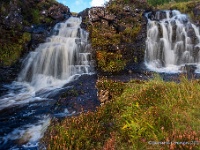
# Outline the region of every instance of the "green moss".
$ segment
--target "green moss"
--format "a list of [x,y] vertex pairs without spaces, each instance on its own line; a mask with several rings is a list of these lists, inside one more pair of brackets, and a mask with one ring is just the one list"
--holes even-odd
[[16,62],[21,55],[21,54],[23,50],[23,46],[25,43],[30,41],[31,39],[31,34],[26,32],[25,32],[21,35],[20,35],[14,31],[9,33],[10,37],[10,40],[6,41],[4,44],[0,45],[0,57],[1,65],[9,66]]

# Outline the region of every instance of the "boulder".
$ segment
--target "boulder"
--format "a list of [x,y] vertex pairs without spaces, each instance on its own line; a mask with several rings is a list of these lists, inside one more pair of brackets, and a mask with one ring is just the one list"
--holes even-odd
[[108,21],[114,21],[116,18],[116,16],[114,15],[105,15],[103,18]]
[[48,16],[49,16],[55,20],[59,20],[60,21],[65,19],[65,17],[70,15],[72,13],[69,12],[69,8],[63,5],[54,5],[48,9]]
[[90,9],[88,13],[90,22],[91,21],[92,22],[96,22],[101,20],[101,18],[105,16],[105,11],[103,7],[94,7],[90,8]]

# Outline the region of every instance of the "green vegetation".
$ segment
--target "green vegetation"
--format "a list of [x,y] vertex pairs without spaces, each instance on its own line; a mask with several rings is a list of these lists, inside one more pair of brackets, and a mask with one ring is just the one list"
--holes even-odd
[[[30,26],[34,24],[37,25],[43,23],[50,23],[54,20],[47,14],[41,14],[42,10],[47,10],[54,5],[58,5],[58,4],[55,0],[51,0],[35,1],[34,0],[24,1],[17,0],[17,1],[6,0],[2,0],[1,2],[0,0],[0,16],[1,20],[0,31],[1,35],[0,40],[0,66],[9,66],[15,63],[20,57],[24,50],[25,46],[31,39],[31,34],[23,31],[23,27],[27,26],[31,27]],[[22,22],[14,23],[10,23],[4,24],[9,13],[13,13],[13,9],[18,9],[15,11],[19,11],[19,16],[21,16]]]
[[117,72],[124,69],[125,65],[126,65],[126,61],[122,59],[122,55],[121,54],[108,52],[102,51],[97,51],[96,54],[97,52],[98,68],[99,68],[105,72]]
[[[129,0],[123,1],[125,0],[112,0],[107,3],[105,8],[105,12],[111,16],[115,16],[116,20],[109,21],[105,19],[101,19],[101,20],[96,22],[92,22],[92,25],[88,23],[88,29],[90,33],[90,36],[93,49],[97,52],[97,59],[98,69],[104,72],[118,72],[124,69],[124,68],[128,62],[132,61],[134,51],[136,51],[135,49],[127,48],[129,43],[134,43],[136,38],[139,34],[142,29],[142,24],[141,26],[142,18],[142,12],[135,12],[136,8],[141,9],[148,8],[147,3],[135,2]],[[83,22],[87,24],[88,18]],[[116,48],[123,44],[122,48]],[[128,7],[127,10],[124,8]]]
[[[22,15],[24,16],[23,23],[25,25],[29,26],[33,24],[38,24],[42,22],[49,23],[53,21],[54,20],[50,17],[46,15],[42,15],[41,13],[43,10],[47,10],[52,6],[57,4],[57,2],[53,0],[45,0],[47,1],[42,1],[37,3],[37,2],[30,1],[23,3],[22,1],[18,1],[18,6],[22,8]],[[28,6],[31,9],[27,9]]]
[[[46,145],[48,149],[57,150],[55,149],[78,150],[89,150],[93,149],[100,150],[102,149],[107,150],[113,149],[114,150],[122,150],[167,149],[177,150],[178,149],[199,149],[200,131],[200,111],[199,109],[200,103],[199,99],[200,95],[200,80],[195,80],[189,81],[184,77],[180,78],[180,83],[170,82],[165,82],[157,77],[155,79],[148,81],[133,80],[128,83],[124,83],[116,82],[105,79],[100,79],[97,83],[98,90],[109,90],[112,96],[110,101],[101,107],[95,112],[90,112],[84,113],[79,116],[70,117],[60,122],[54,121],[47,131],[43,141]],[[192,141],[196,141],[196,143],[190,144],[176,144],[173,142],[190,142]],[[156,144],[150,141],[161,142],[166,142],[166,144]]]
[[14,31],[7,33],[9,32],[4,31],[2,35],[7,37],[6,38],[6,40],[4,43],[4,40],[0,40],[2,43],[0,45],[0,61],[1,65],[5,66],[9,66],[16,62],[19,58],[20,57],[23,50],[23,46],[28,42],[31,40],[31,34],[26,32],[25,31],[22,35]]
[[166,3],[173,2],[175,3],[180,2],[187,2],[191,0],[147,0],[148,4],[153,6],[162,5]]

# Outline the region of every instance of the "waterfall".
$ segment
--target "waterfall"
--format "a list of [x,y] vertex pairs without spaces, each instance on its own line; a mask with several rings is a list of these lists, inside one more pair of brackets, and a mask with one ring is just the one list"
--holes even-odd
[[187,15],[183,14],[176,10],[167,10],[163,11],[158,11],[154,14],[151,12],[147,13],[146,16],[148,21],[147,30],[147,35],[145,55],[145,63],[148,68],[153,71],[162,72],[180,72],[182,67],[188,64],[196,65],[197,69],[196,71],[199,72],[200,70],[200,39],[199,28],[190,22]]
[[23,64],[23,69],[19,75],[18,81],[22,82],[24,81],[28,82],[37,90],[46,87],[53,86],[58,84],[62,84],[64,80],[66,80],[75,75],[87,74],[93,71],[90,64],[91,54],[88,52],[90,47],[88,43],[88,33],[79,27],[82,20],[79,18],[71,17],[64,23],[60,23],[55,26],[54,31],[54,35],[47,39],[45,43],[40,45],[35,51],[30,53],[24,61]]
[[[0,97],[0,145],[0,149],[37,149],[39,139],[43,137],[44,132],[50,123],[50,114],[52,113],[49,109],[53,106],[55,101],[52,97],[59,93],[61,91],[65,91],[67,87],[63,86],[67,83],[76,79],[83,74],[94,74],[94,62],[91,55],[91,47],[88,41],[88,33],[79,27],[82,21],[80,18],[72,17],[65,22],[57,24],[53,31],[53,35],[47,39],[45,43],[39,45],[35,51],[29,53],[23,62],[23,69],[19,74],[18,79],[11,84],[4,85],[8,90],[7,94]],[[67,110],[63,113],[69,113]],[[23,143],[18,145],[15,143]]]

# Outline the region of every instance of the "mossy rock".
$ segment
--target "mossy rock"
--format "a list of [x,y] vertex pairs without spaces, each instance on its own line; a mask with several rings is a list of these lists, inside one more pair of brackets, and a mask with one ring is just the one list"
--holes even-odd
[[[129,0],[125,1],[121,0],[116,0],[112,1],[109,1],[106,5],[105,9],[103,11],[106,15],[98,17],[97,14],[93,14],[98,18],[98,21],[92,22],[89,17],[84,17],[84,24],[88,27],[86,28],[90,33],[90,38],[93,50],[97,53],[97,57],[98,70],[103,72],[107,72],[116,73],[122,71],[128,63],[130,61],[138,61],[135,59],[132,58],[138,58],[137,54],[138,54],[137,50],[134,48],[131,49],[129,46],[137,42],[137,38],[140,34],[143,28],[142,20],[144,21],[142,17],[144,10],[141,9],[148,7],[147,3],[143,3],[142,2],[143,6],[140,5],[138,0],[138,3],[134,3],[133,1]],[[97,8],[94,12],[99,10]],[[112,16],[111,18],[105,16]],[[102,8],[98,8],[101,10],[102,12]]]

